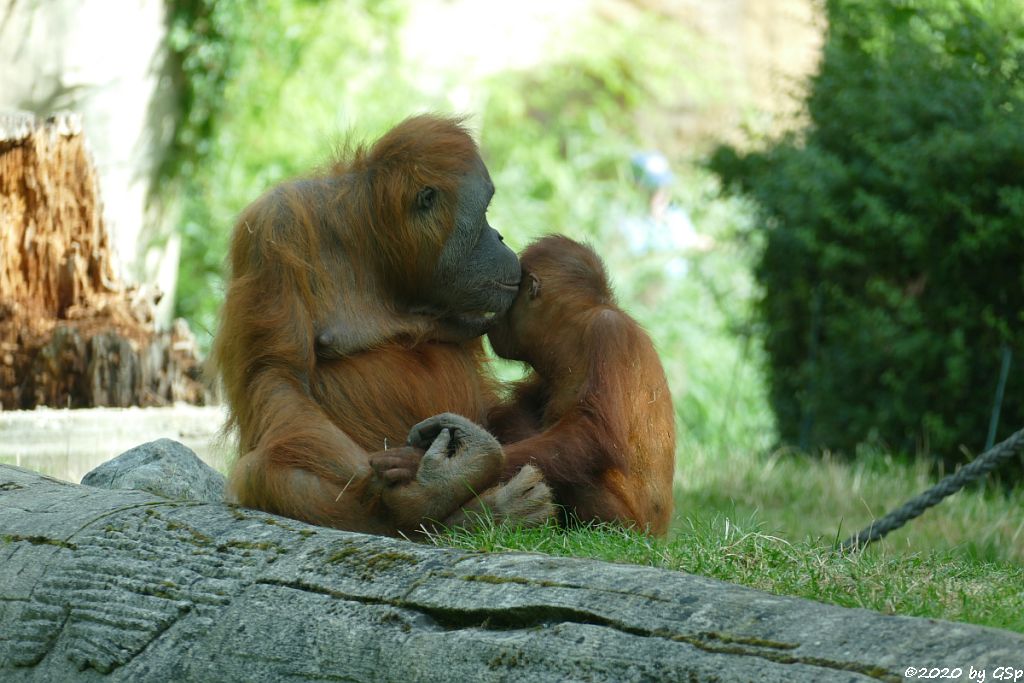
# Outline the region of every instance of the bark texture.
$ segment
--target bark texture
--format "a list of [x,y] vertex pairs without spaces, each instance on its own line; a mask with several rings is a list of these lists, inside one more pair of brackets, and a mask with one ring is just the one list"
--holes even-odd
[[110,237],[103,222],[97,177],[82,135],[80,121],[74,114],[61,114],[41,122],[28,113],[0,114],[0,408],[163,405],[178,401],[201,403],[206,397],[199,381],[194,338],[182,320],[169,331],[156,331],[153,313],[161,295],[153,288],[123,286],[115,275]]
[[906,666],[941,666],[988,669],[1022,662],[1024,635],[969,625],[885,615],[772,595],[710,579],[663,570],[527,554],[477,554],[319,528],[267,514],[225,505],[171,500],[141,491],[105,490],[59,482],[22,469],[0,465],[0,676],[1,680],[250,681],[309,680],[400,681],[840,681],[900,681]]

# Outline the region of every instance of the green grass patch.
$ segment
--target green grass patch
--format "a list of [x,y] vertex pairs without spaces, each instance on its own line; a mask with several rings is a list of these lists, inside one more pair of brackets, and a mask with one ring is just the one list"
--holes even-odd
[[453,531],[434,539],[436,544],[490,552],[524,551],[651,566],[703,575],[777,594],[803,597],[846,607],[860,607],[887,613],[960,621],[1024,632],[1024,493],[979,489],[959,493],[862,553],[840,558],[833,553],[834,544],[936,481],[923,465],[910,465],[870,452],[857,463],[780,453],[762,457],[683,447],[676,485],[676,517],[668,540],[655,539],[612,525],[564,530],[553,526],[531,529],[490,527],[477,532]]
[[[676,476],[676,533],[686,532],[690,519],[704,525],[718,517],[755,522],[764,532],[791,540],[813,539],[822,545],[848,537],[937,482],[943,473],[935,473],[925,462],[906,462],[878,452],[861,452],[855,462],[827,455],[820,458],[797,453],[777,452],[763,457],[734,451],[719,451],[683,444]],[[946,552],[970,562],[1024,564],[1024,489],[1008,490],[999,485],[990,483],[954,494],[877,545],[896,554]]]

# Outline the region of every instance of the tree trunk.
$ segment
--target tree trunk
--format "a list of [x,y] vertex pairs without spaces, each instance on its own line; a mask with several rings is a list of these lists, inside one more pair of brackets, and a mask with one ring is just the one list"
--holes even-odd
[[156,331],[153,310],[161,295],[150,287],[125,288],[115,275],[109,236],[102,219],[97,179],[76,116],[64,113],[41,122],[28,114],[0,115],[0,408],[164,405],[178,401],[203,403],[206,394],[197,380],[199,372],[194,341],[183,320],[170,331]]
[[969,625],[886,615],[772,595],[710,579],[663,570],[527,554],[478,554],[320,528],[258,512],[219,504],[173,501],[140,491],[114,491],[62,483],[19,468],[0,465],[0,680],[80,680],[173,681],[381,680],[386,681],[547,681],[558,680],[743,681],[901,680],[906,667],[961,667],[960,678],[967,680],[970,667],[987,670],[990,681],[997,666],[1024,668],[1024,635]]

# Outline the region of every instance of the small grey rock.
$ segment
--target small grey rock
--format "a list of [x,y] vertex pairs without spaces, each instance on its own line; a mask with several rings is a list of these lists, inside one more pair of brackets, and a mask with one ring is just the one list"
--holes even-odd
[[224,502],[225,477],[202,461],[191,449],[174,440],[164,438],[137,446],[102,464],[92,470],[83,477],[81,484],[105,489],[142,490],[171,499],[218,503]]

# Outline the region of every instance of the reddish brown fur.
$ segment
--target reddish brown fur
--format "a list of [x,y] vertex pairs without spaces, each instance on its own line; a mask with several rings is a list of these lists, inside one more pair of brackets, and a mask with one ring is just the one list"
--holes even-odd
[[673,506],[672,493],[675,440],[674,412],[664,371],[651,341],[639,325],[616,305],[601,260],[591,249],[561,236],[549,236],[528,247],[520,257],[524,275],[518,299],[489,335],[498,354],[529,362],[535,371],[515,388],[512,403],[490,412],[490,427],[502,441],[517,440],[506,448],[506,477],[529,462],[537,466],[555,491],[555,500],[580,521],[616,521],[630,523],[659,536],[666,533]]
[[[440,226],[452,224],[452,206],[441,207],[442,221],[427,222],[408,212],[419,188],[428,185],[453,194],[463,174],[480,162],[475,144],[458,121],[422,115],[403,122],[370,148],[361,148],[323,174],[279,186],[251,204],[240,217],[231,242],[231,278],[213,351],[230,409],[229,427],[238,428],[240,457],[229,478],[229,493],[242,504],[312,522],[371,533],[397,534],[426,520],[444,520],[475,494],[495,482],[501,465],[466,472],[464,485],[440,492],[418,493],[412,486],[388,488],[374,472],[370,462],[388,448],[403,448],[409,428],[424,418],[448,411],[481,423],[495,400],[494,382],[483,372],[480,338],[460,343],[449,342],[434,320],[398,311],[394,304],[428,279],[448,234]],[[318,358],[315,351],[318,330],[340,320],[339,358]]]

